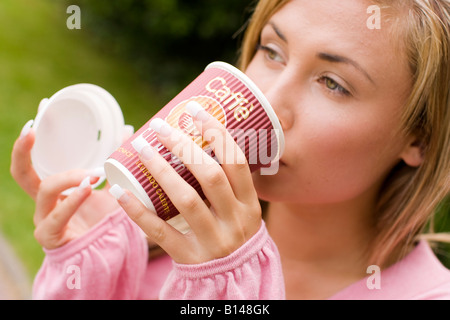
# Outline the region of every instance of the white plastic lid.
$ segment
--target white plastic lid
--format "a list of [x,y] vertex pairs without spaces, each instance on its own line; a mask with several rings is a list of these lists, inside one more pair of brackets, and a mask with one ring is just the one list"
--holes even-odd
[[[43,179],[51,175],[73,169],[95,170],[103,167],[104,162],[116,148],[120,146],[123,140],[125,129],[124,118],[119,105],[112,95],[102,88],[91,84],[77,84],[65,88],[57,92],[48,100],[44,99],[40,106],[33,125],[36,139],[31,154],[33,165],[39,177]],[[93,187],[98,186],[106,179],[103,175]]]

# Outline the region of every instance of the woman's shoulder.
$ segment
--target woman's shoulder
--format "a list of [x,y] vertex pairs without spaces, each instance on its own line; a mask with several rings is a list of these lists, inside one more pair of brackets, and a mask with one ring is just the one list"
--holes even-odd
[[371,274],[365,278],[337,293],[332,299],[381,299],[385,300],[404,299],[418,300],[437,299],[450,299],[450,270],[443,265],[436,256],[427,241],[420,241],[416,247],[404,258],[395,264],[381,271],[376,271],[380,268],[371,268]]
[[436,256],[432,249],[427,241],[423,240],[416,247],[407,257],[392,267],[394,277],[396,273],[398,277],[403,277],[397,273],[410,273],[403,276],[404,280],[411,283],[408,287],[410,291],[409,298],[407,292],[404,292],[406,298],[417,299],[450,299],[450,270],[443,265]]

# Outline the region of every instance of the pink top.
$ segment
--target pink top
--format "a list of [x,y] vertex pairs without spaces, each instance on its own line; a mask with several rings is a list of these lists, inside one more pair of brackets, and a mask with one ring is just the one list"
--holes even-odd
[[[229,256],[197,265],[183,265],[175,263],[166,255],[148,262],[148,251],[145,236],[121,209],[105,218],[84,236],[57,249],[45,250],[46,256],[33,284],[33,299],[40,299],[252,299],[285,299],[284,281],[278,252],[263,223],[259,231],[244,245]],[[369,289],[365,278],[334,295],[331,299],[450,299],[450,273],[438,260],[425,242],[421,242],[406,258],[381,273],[380,278],[381,289]]]

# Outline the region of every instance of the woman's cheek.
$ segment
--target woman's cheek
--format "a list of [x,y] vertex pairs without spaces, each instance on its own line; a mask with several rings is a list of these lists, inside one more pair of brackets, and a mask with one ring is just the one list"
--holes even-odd
[[293,175],[299,183],[297,190],[307,198],[319,201],[341,201],[355,196],[363,192],[376,182],[381,166],[377,151],[381,142],[375,140],[369,130],[348,126],[339,126],[330,123],[324,126],[317,125],[308,129],[309,133],[303,133],[303,138],[299,140],[299,147],[295,155],[296,161]]

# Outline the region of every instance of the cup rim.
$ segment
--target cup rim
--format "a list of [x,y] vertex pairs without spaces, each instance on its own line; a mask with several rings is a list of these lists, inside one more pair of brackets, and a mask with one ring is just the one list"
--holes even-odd
[[276,135],[278,145],[278,149],[277,154],[272,162],[279,161],[284,151],[285,146],[285,142],[284,133],[280,122],[273,108],[270,103],[262,92],[250,78],[243,72],[237,68],[232,65],[225,62],[220,61],[216,61],[211,63],[206,66],[205,70],[215,68],[221,69],[227,71],[233,75],[245,84],[252,93],[258,100],[268,116]]

